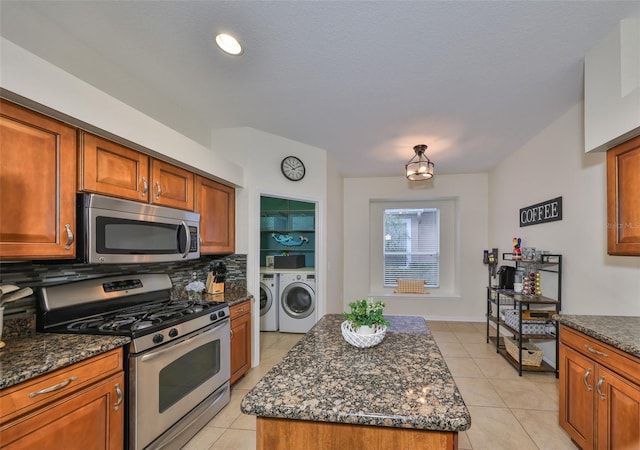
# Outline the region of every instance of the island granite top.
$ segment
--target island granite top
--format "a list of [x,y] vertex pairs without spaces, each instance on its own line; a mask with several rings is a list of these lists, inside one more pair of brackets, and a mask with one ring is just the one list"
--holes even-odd
[[423,317],[407,316],[385,316],[392,324],[381,343],[374,347],[362,349],[352,346],[344,340],[341,331],[342,315],[332,314],[323,317],[285,356],[282,361],[271,369],[242,400],[241,411],[247,414],[264,417],[391,427],[451,432],[465,431],[471,424],[470,414]]
[[570,315],[560,314],[555,316],[560,323],[583,333],[586,335],[610,345],[620,350],[640,358],[640,317],[634,316],[611,316],[589,315]]
[[131,341],[130,337],[43,333],[36,333],[32,336],[6,339],[5,346],[0,351],[0,390],[35,377],[70,365],[127,344]]

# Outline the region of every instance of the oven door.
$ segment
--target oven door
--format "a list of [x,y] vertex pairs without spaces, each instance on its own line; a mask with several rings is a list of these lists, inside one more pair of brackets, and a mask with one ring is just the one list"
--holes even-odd
[[230,379],[230,321],[226,319],[189,335],[182,339],[137,355],[130,355],[129,412],[129,441],[132,449],[143,449],[171,427],[216,390]]

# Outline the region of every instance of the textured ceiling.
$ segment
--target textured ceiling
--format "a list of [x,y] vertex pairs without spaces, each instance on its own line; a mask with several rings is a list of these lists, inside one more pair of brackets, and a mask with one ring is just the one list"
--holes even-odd
[[[438,173],[486,172],[582,99],[584,55],[624,17],[640,17],[639,1],[377,1],[43,1],[0,1],[0,35],[209,147],[212,129],[231,127],[251,127],[327,150],[333,156],[345,176],[388,176],[401,174],[415,144],[425,143]],[[242,57],[227,56],[215,48],[213,36],[222,30],[235,34],[246,48]]]

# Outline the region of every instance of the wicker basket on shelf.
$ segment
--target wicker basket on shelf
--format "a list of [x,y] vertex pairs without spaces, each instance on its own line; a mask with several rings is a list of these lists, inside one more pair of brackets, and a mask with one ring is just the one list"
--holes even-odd
[[[526,342],[522,344],[522,363],[523,365],[540,367],[542,361],[543,351],[533,344],[534,343]],[[519,349],[517,340],[505,337],[504,340],[506,352],[517,362],[519,361]]]

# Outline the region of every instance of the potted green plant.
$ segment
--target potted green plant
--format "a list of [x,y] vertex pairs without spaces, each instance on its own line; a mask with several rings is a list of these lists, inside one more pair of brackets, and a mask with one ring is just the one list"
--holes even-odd
[[374,334],[378,329],[385,328],[392,324],[384,318],[383,313],[384,303],[380,301],[375,301],[372,299],[362,299],[348,304],[352,311],[343,313],[345,318],[351,325],[355,332],[361,334]]

